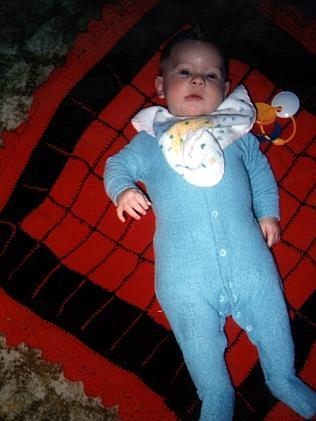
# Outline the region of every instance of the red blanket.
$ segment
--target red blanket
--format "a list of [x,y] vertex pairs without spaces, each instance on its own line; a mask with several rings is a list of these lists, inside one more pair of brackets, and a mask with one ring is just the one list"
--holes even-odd
[[[36,91],[29,119],[14,132],[4,134],[6,148],[0,151],[0,265],[0,331],[4,332],[10,345],[24,342],[43,351],[45,359],[63,364],[66,377],[72,380],[82,380],[87,394],[101,396],[105,405],[118,404],[122,420],[197,420],[200,404],[170,328],[155,298],[153,283],[154,261],[152,246],[154,218],[151,213],[139,222],[130,220],[123,225],[117,220],[114,207],[105,195],[102,178],[105,160],[129,142],[134,132],[128,121],[139,109],[156,102],[153,80],[159,58],[159,47],[179,28],[190,22],[189,8],[175,2],[152,0],[123,0],[115,6],[105,6],[101,20],[91,22],[87,33],[80,34],[64,65],[53,72],[48,81]],[[315,387],[314,281],[315,277],[314,212],[315,146],[313,142],[316,124],[314,100],[311,94],[312,70],[315,63],[312,52],[314,31],[298,29],[303,17],[312,29],[316,24],[297,6],[286,7],[289,12],[281,22],[272,1],[259,1],[257,9],[250,0],[248,5],[262,31],[262,50],[253,51],[240,42],[231,61],[232,84],[245,83],[254,101],[269,102],[279,89],[294,90],[300,97],[302,106],[296,117],[297,133],[292,141],[280,147],[266,141],[262,146],[272,165],[280,188],[282,219],[282,241],[273,249],[282,277],[290,312],[296,348],[298,373],[307,383]],[[229,344],[226,355],[228,365],[237,394],[236,420],[292,420],[300,418],[273,397],[265,385],[256,350],[250,343],[245,333],[232,320],[228,320],[226,328]],[[286,123],[281,137],[286,138],[292,132],[291,124]],[[239,26],[246,18],[235,16]]]

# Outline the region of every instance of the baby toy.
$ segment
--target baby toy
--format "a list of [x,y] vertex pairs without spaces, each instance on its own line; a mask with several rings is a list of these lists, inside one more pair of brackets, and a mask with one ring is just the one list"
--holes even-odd
[[[256,123],[260,130],[260,134],[257,134],[259,141],[270,141],[275,145],[279,146],[287,143],[292,140],[296,133],[296,123],[294,117],[299,108],[300,104],[298,97],[293,93],[289,91],[283,91],[275,95],[270,105],[266,103],[260,102],[254,103],[257,110],[257,114]],[[281,138],[282,128],[281,124],[277,122],[277,118],[290,118],[293,126],[290,136],[285,139]],[[266,133],[265,127],[274,124],[273,131],[269,134]]]

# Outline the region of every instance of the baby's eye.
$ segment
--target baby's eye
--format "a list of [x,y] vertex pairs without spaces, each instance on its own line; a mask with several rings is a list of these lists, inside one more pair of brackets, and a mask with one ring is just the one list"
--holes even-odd
[[184,76],[188,76],[192,74],[191,73],[189,70],[183,69],[179,71],[180,74]]
[[210,73],[208,74],[207,75],[207,79],[212,80],[216,79],[219,77],[214,73]]

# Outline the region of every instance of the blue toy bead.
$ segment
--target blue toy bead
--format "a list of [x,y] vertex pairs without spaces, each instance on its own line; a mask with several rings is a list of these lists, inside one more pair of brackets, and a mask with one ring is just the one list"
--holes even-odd
[[270,135],[264,134],[258,134],[257,137],[260,142],[268,141],[272,141],[271,142],[280,137],[281,133],[282,133],[282,129],[281,125],[277,122],[275,122],[273,130],[271,134]]

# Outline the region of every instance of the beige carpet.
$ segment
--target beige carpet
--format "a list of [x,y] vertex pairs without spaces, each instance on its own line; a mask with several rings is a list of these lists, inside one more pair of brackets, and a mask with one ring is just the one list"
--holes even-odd
[[62,367],[48,363],[42,359],[40,351],[29,347],[24,344],[11,348],[7,346],[4,336],[0,334],[0,421],[7,421],[56,421],[118,421],[118,407],[106,409],[102,406],[100,398],[92,398],[85,396],[82,382],[70,382],[64,378]]

